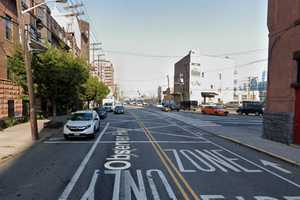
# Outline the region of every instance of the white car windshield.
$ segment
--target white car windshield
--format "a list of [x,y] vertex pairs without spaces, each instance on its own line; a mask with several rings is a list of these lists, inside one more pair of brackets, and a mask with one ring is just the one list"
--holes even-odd
[[92,120],[92,113],[76,113],[72,115],[71,120],[72,121],[88,121]]

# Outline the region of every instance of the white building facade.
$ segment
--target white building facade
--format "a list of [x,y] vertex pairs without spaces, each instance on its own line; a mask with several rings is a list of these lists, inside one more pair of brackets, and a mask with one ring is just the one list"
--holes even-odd
[[233,60],[226,58],[221,58],[201,55],[198,51],[190,51],[188,55],[183,58],[175,64],[174,87],[174,93],[181,95],[181,101],[197,101],[199,106],[200,104],[215,103],[226,103],[232,101],[234,101],[236,84],[235,69],[235,63]]

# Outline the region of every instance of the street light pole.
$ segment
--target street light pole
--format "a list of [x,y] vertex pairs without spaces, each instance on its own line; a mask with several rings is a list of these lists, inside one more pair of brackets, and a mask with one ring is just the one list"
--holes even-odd
[[29,49],[30,49],[29,44],[30,35],[29,34],[29,30],[26,30],[25,25],[25,20],[24,15],[34,9],[46,4],[50,2],[56,2],[65,3],[68,1],[66,0],[49,0],[27,9],[23,11],[22,8],[22,0],[16,0],[17,4],[18,16],[18,18],[20,33],[21,42],[23,46],[24,61],[26,69],[26,73],[28,92],[29,99],[30,115],[30,122],[32,139],[35,141],[39,139],[37,121],[35,106],[34,95],[34,91],[32,74],[31,61],[31,55]]

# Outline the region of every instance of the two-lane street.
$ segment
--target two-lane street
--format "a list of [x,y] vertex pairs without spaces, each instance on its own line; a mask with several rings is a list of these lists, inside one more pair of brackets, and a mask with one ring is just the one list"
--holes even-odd
[[187,113],[170,113],[174,115],[178,115],[178,119],[170,118],[168,114],[154,109],[138,109],[127,109],[124,115],[109,114],[107,119],[101,122],[101,128],[95,140],[77,139],[66,141],[60,132],[37,145],[16,160],[2,167],[0,174],[0,198],[5,200],[22,199],[80,199],[84,200],[99,199],[111,199],[115,200],[122,199],[156,199],[188,199],[269,200],[295,200],[300,199],[300,169],[291,165],[257,152],[216,137],[200,130],[196,127],[183,122],[182,117]]

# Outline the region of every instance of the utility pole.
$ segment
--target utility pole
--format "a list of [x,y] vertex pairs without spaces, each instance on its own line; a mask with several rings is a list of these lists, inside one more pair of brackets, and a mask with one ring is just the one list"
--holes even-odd
[[90,49],[92,52],[92,63],[94,63],[95,59],[95,52],[98,51],[102,50],[102,48],[100,46],[103,44],[101,43],[91,43],[91,48]]
[[103,80],[103,71],[102,73],[103,69],[103,64],[101,60],[101,57],[105,55],[106,54],[99,54],[97,55],[98,67],[98,73],[99,71],[99,67],[100,69],[100,74],[97,75],[100,76],[100,79]]
[[68,2],[66,1],[68,0],[45,0],[44,2],[34,5],[33,5],[25,10],[22,9],[22,0],[16,0],[18,16],[19,29],[20,39],[21,37],[21,42],[23,46],[24,61],[26,70],[26,74],[28,91],[29,100],[30,112],[30,122],[32,139],[35,141],[39,139],[37,121],[35,106],[34,97],[33,80],[32,75],[31,60],[30,45],[29,41],[31,38],[30,39],[30,34],[28,26],[27,27],[27,31],[26,28],[25,19],[24,15],[39,7],[51,2],[64,3]]
[[170,88],[170,86],[169,75],[167,75],[168,88]]
[[22,7],[21,0],[17,0],[18,17],[20,34],[21,38],[21,42],[23,46],[24,61],[26,69],[26,73],[28,90],[29,99],[30,113],[30,118],[31,132],[32,138],[33,140],[37,140],[39,139],[38,132],[37,121],[35,107],[34,97],[33,82],[32,75],[31,60],[31,56],[29,50],[29,38],[30,40],[29,30],[26,30],[25,25],[25,20],[22,11]]

